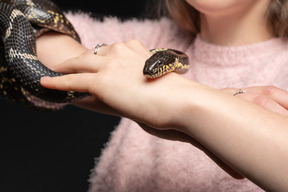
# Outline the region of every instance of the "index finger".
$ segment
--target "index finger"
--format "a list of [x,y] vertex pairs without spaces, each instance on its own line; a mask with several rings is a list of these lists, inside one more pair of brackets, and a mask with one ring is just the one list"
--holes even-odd
[[69,59],[62,63],[58,65],[56,65],[52,67],[52,70],[62,73],[93,73],[99,71],[104,62],[102,57],[93,53],[93,50],[91,50],[84,52],[84,53],[77,57]]
[[54,77],[42,77],[40,81],[41,85],[49,89],[53,89],[65,91],[88,92],[89,92],[90,84],[89,82],[92,82],[91,78],[92,79],[93,78],[92,74],[86,73],[80,73],[78,74],[72,74]]

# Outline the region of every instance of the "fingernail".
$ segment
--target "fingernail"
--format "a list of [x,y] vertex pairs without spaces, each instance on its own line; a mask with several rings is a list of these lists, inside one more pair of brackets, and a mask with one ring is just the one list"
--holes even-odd
[[48,82],[49,82],[50,78],[51,77],[46,76],[44,77],[42,77],[40,81],[40,82],[44,84]]

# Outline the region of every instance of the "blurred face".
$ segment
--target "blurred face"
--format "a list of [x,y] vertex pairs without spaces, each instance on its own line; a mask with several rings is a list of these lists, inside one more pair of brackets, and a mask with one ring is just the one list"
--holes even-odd
[[200,12],[209,15],[213,15],[218,14],[223,15],[231,13],[236,13],[240,11],[243,12],[243,11],[247,11],[255,5],[258,4],[263,4],[263,2],[271,1],[269,0],[186,0],[187,4],[188,3]]
[[265,16],[269,6],[270,6],[271,0],[186,0],[186,2],[200,12],[201,32],[201,37],[207,41],[216,44],[226,45],[227,44],[232,45],[237,45],[244,44],[252,42],[259,42],[271,38],[271,32],[270,27]]

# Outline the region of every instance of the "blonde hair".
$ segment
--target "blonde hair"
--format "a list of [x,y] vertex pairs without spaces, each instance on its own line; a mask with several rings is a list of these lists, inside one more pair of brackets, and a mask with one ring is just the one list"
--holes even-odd
[[[200,15],[198,11],[191,6],[184,0],[164,0],[166,6],[167,12],[171,17],[177,23],[185,30],[189,32],[194,35],[200,32]],[[288,38],[288,0],[272,0],[266,14],[268,23],[271,27],[275,36],[278,37]]]

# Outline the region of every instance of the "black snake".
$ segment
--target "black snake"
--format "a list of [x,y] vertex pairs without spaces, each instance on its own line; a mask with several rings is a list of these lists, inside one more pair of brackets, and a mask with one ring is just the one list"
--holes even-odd
[[[45,0],[0,0],[0,34],[2,42],[0,42],[0,95],[7,98],[23,103],[27,103],[30,105],[42,108],[54,108],[56,103],[66,103],[88,94],[69,91],[64,91],[52,90],[45,88],[40,85],[40,79],[44,76],[58,76],[65,75],[53,71],[44,66],[38,59],[36,52],[36,38],[47,31],[55,31],[69,35],[80,42],[79,38],[73,27],[58,7],[52,2]],[[154,49],[152,57],[146,61],[143,71],[144,75],[150,78],[155,78],[173,70],[180,73],[187,71],[189,67],[189,60],[186,54],[172,49]]]
[[143,73],[146,77],[151,78],[156,78],[161,76],[167,73],[174,71],[180,74],[182,74],[188,71],[190,66],[189,63],[189,57],[184,53],[180,51],[173,49],[159,48],[161,49],[154,49],[150,50],[153,54],[150,58],[146,60],[143,70]]

